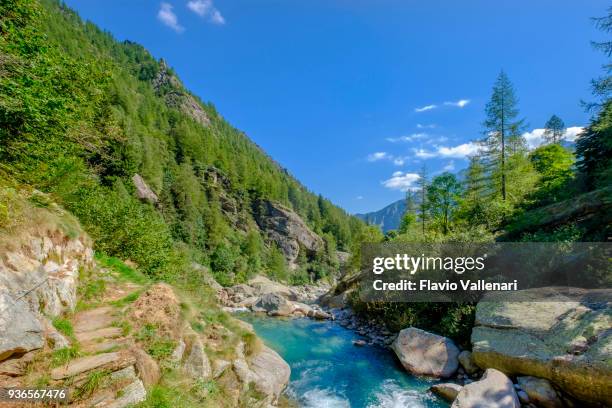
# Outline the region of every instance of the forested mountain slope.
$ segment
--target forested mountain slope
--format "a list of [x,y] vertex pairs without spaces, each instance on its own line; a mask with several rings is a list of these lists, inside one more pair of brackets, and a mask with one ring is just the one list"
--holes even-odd
[[405,212],[406,206],[405,200],[401,199],[386,206],[383,209],[363,214],[356,214],[357,217],[369,224],[380,226],[383,232],[387,232],[398,228],[400,224],[401,219]]
[[[211,265],[219,280],[229,283],[244,280],[251,273],[264,272],[282,279],[301,280],[325,276],[337,266],[336,249],[348,250],[363,227],[362,223],[325,199],[310,192],[268,156],[241,131],[231,126],[213,107],[189,92],[166,63],[155,59],[140,45],[128,41],[120,43],[91,23],[82,21],[75,12],[55,0],[32,1],[10,0],[0,6],[0,176],[52,194],[62,205],[77,216],[100,250],[131,260],[153,275],[170,274],[192,261]],[[303,243],[296,238],[287,243],[274,232],[259,228],[255,219],[271,204],[290,216],[293,211],[304,220],[307,228],[322,238],[320,245],[300,252]]]

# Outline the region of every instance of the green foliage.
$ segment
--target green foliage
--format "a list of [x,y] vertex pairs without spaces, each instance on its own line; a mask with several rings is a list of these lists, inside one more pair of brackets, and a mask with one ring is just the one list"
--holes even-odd
[[[184,89],[172,70],[162,61],[157,61],[141,46],[128,41],[121,44],[56,0],[29,1],[13,0],[0,4],[0,53],[2,60],[0,71],[0,161],[4,169],[22,182],[53,195],[53,199],[75,214],[94,241],[97,250],[112,256],[133,261],[148,275],[161,278],[183,273],[189,260],[212,263],[213,270],[228,284],[244,280],[267,267],[266,245],[253,226],[251,203],[261,199],[277,201],[293,208],[316,233],[332,235],[337,248],[348,249],[363,224],[326,200],[308,191],[238,130],[229,125],[210,104],[203,103]],[[140,174],[160,200],[156,206],[137,200],[131,178],[136,173]],[[179,98],[189,98],[190,104],[196,103],[211,123],[202,125],[181,102]],[[3,203],[0,207],[0,220],[8,210]],[[283,275],[281,268],[275,266],[274,273]]]
[[534,168],[541,176],[535,193],[538,201],[541,205],[560,201],[567,198],[572,192],[568,187],[568,183],[574,176],[572,167],[574,162],[573,154],[567,149],[556,143],[547,145],[541,146],[530,153],[529,158]]
[[460,184],[455,175],[446,172],[433,179],[427,189],[427,203],[428,209],[433,219],[437,221],[441,226],[443,234],[447,234],[450,230],[452,217],[453,213],[457,207],[462,189]]
[[545,126],[545,130],[543,134],[545,140],[549,143],[560,143],[563,135],[565,132],[565,125],[563,121],[556,115],[552,115],[550,119],[546,122]]
[[281,281],[287,281],[288,277],[288,268],[286,264],[285,258],[280,250],[276,245],[272,245],[268,252],[267,274],[274,279]]
[[111,269],[118,273],[118,277],[127,281],[139,284],[145,284],[149,281],[146,276],[129,266],[119,259],[115,257],[108,256],[101,252],[95,252],[95,258],[98,265],[104,267]]
[[592,189],[608,186],[612,184],[612,101],[606,101],[597,116],[577,139],[576,144],[577,167],[586,177],[588,189]]

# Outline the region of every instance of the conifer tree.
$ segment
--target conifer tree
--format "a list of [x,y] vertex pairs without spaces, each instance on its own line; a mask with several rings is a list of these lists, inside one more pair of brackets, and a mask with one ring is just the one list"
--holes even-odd
[[557,115],[552,115],[550,119],[546,122],[545,126],[545,130],[543,135],[547,143],[560,143],[563,135],[565,131],[565,125],[563,121]]
[[[517,119],[519,112],[517,106],[518,99],[515,95],[513,86],[505,72],[501,71],[494,85],[491,99],[487,104],[485,109],[486,119],[483,124],[485,137],[483,141],[484,149],[489,166],[495,170],[493,174],[499,174],[500,179],[498,188],[502,198],[505,202],[507,194],[507,158],[509,153],[508,148],[515,149],[520,139],[520,133],[524,127],[522,119]],[[513,141],[513,143],[509,145],[509,141]]]
[[422,231],[423,237],[425,234],[427,218],[427,170],[425,164],[421,170],[419,174],[419,178],[418,183],[420,189],[421,197],[419,208],[420,212],[420,219],[422,227]]

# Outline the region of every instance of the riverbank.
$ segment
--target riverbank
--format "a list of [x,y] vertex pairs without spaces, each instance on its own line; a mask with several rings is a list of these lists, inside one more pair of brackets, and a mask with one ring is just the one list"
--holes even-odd
[[449,407],[446,403],[428,390],[431,386],[441,381],[435,379],[414,377],[404,370],[390,350],[372,344],[358,347],[353,344],[354,340],[361,338],[352,331],[331,320],[319,320],[304,318],[267,317],[261,314],[241,313],[238,317],[252,324],[256,333],[266,344],[277,352],[291,366],[291,378],[285,394],[303,408],[328,407],[332,408],[419,407],[434,408]]

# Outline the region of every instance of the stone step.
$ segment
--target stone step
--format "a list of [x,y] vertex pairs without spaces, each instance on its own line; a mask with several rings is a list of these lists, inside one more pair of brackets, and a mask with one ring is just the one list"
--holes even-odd
[[84,343],[92,341],[98,339],[109,339],[119,337],[122,335],[123,331],[120,327],[107,327],[92,331],[77,333],[75,335],[77,339],[80,343]]
[[113,349],[125,347],[126,343],[126,339],[114,339],[112,340],[104,340],[99,342],[95,340],[81,344],[81,350],[86,353],[96,353],[107,352]]
[[51,377],[55,380],[59,380],[74,376],[84,372],[89,371],[107,365],[118,362],[122,360],[122,355],[116,351],[111,353],[105,353],[92,356],[89,356],[76,359],[61,367],[56,368],[51,371]]
[[77,315],[74,326],[75,333],[80,333],[92,331],[108,327],[112,324],[115,319],[109,314],[97,314],[86,318],[81,318]]
[[77,313],[75,317],[75,320],[87,320],[94,317],[107,314],[109,315],[113,313],[113,308],[109,306],[102,306],[104,307],[100,307],[93,309],[87,310]]

